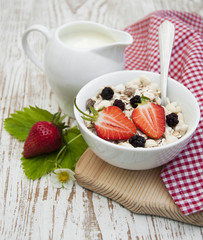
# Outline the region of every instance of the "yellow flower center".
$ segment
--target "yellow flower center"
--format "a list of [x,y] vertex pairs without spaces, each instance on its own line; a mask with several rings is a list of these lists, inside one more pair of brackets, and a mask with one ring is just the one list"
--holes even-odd
[[61,172],[58,174],[58,178],[60,182],[65,183],[70,179],[70,177],[68,173],[66,172]]

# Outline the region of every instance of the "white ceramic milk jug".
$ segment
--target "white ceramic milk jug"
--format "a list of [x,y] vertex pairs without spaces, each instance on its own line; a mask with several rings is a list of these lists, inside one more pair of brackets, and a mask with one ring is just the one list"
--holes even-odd
[[[23,47],[28,56],[47,76],[52,89],[56,96],[59,104],[63,111],[72,117],[74,117],[73,110],[73,101],[77,93],[81,87],[91,80],[103,74],[124,69],[125,65],[124,53],[125,47],[132,43],[133,39],[129,34],[123,31],[115,30],[97,23],[86,21],[76,21],[64,25],[60,27],[52,34],[46,27],[39,25],[33,25],[24,33],[22,41]],[[27,37],[31,31],[39,31],[44,35],[47,41],[45,53],[45,60],[43,65],[32,52],[28,44]]]

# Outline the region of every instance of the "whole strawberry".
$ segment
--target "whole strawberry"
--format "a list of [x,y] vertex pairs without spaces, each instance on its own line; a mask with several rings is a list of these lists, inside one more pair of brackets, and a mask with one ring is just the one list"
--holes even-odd
[[[55,151],[59,149],[61,145],[62,141],[62,128],[64,128],[64,125],[56,125],[54,122],[40,121],[33,125],[25,142],[24,146],[24,150],[23,154],[25,158],[30,158]],[[57,121],[59,120],[59,116],[57,114]]]

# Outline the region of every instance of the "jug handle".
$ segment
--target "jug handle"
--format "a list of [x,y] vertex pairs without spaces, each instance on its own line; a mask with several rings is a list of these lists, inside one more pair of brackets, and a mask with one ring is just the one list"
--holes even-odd
[[26,54],[37,67],[38,67],[43,71],[44,71],[44,67],[43,65],[36,56],[31,50],[27,39],[29,34],[33,31],[37,31],[41,33],[45,36],[47,42],[51,36],[51,34],[49,30],[45,27],[41,25],[34,25],[30,27],[24,32],[22,39],[22,45],[24,50]]

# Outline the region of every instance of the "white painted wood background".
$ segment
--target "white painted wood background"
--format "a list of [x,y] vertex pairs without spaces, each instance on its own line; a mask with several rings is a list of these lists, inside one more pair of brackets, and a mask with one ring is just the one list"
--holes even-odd
[[[70,190],[58,190],[53,188],[47,177],[34,181],[27,180],[22,169],[20,160],[23,143],[12,138],[3,128],[3,120],[12,113],[29,105],[36,105],[54,113],[58,110],[58,106],[44,74],[33,65],[24,53],[21,44],[21,37],[26,28],[33,24],[42,24],[52,29],[56,28],[62,24],[74,20],[90,20],[105,24],[113,28],[122,29],[142,18],[147,14],[155,10],[166,9],[183,10],[197,13],[203,17],[203,0],[89,0],[0,0],[0,114],[1,118],[0,125],[0,222],[0,240],[39,240],[56,239],[79,240],[89,239],[93,240],[102,239],[106,240],[131,239],[170,239],[185,240],[190,239],[199,240],[203,239],[203,232],[201,228],[162,218],[134,214],[112,201],[82,188],[76,182]],[[42,60],[45,41],[39,34],[33,33],[30,39],[31,44]]]

